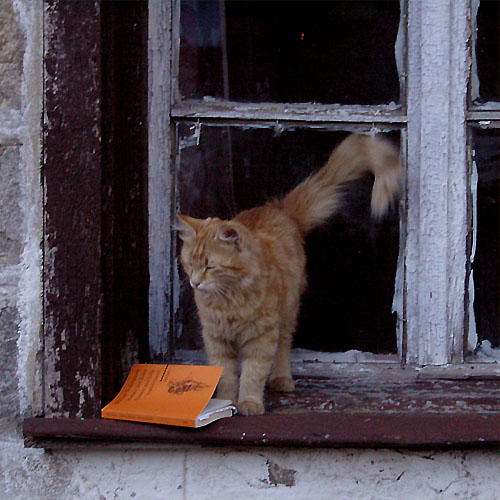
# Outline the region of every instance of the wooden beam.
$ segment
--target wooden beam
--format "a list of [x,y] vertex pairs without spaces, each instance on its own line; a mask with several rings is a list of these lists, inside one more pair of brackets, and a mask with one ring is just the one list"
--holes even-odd
[[46,416],[90,417],[98,415],[101,399],[101,354],[100,339],[103,317],[103,288],[101,268],[102,211],[101,172],[102,152],[101,107],[101,22],[99,2],[60,2],[55,0],[44,2],[44,88],[45,92],[43,134],[44,235],[43,250],[44,351],[45,411]]
[[404,415],[314,413],[281,416],[277,415],[226,418],[202,428],[194,429],[108,420],[32,419],[25,420],[23,430],[26,446],[50,448],[64,447],[68,448],[85,447],[122,443],[128,447],[140,445],[146,448],[177,445],[219,446],[304,447],[342,448],[347,447],[394,448],[473,448],[496,447],[500,444],[500,429],[497,415],[480,414],[464,415],[414,414]]

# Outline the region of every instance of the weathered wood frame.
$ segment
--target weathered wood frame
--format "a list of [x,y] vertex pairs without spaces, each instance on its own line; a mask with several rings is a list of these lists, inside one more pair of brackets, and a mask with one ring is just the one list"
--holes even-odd
[[[100,268],[101,259],[102,217],[101,169],[102,149],[100,138],[100,108],[94,105],[101,98],[101,82],[98,70],[100,59],[100,7],[97,2],[71,13],[57,2],[46,2],[44,6],[44,99],[43,146],[44,231],[43,252],[44,408],[45,416],[96,416],[102,395],[100,373],[102,360],[99,337],[103,322],[103,283]],[[79,59],[84,66],[69,86],[62,76],[71,73],[72,65]],[[74,50],[65,52],[66,58],[61,58],[60,52],[70,45],[69,37],[78,39]],[[85,359],[78,355],[79,350],[85,350]],[[84,307],[76,297],[80,297],[86,302]],[[95,215],[91,220],[87,215],[89,211]],[[72,212],[68,221],[68,206]],[[84,238],[89,244],[79,244]],[[73,23],[79,23],[78,29]],[[72,104],[63,106],[63,102]],[[78,404],[83,400],[85,405]]]
[[[171,0],[169,9],[165,4],[151,17],[150,40],[157,50],[160,39],[165,58],[171,53],[169,70],[155,65],[155,58],[150,67],[151,75],[162,74],[163,80],[152,80],[151,124],[160,123],[167,128],[178,121],[188,120],[206,123],[264,126],[306,125],[313,127],[342,128],[349,130],[384,130],[401,127],[403,160],[407,167],[406,198],[403,202],[402,241],[395,302],[400,320],[398,345],[401,361],[416,365],[458,363],[464,360],[467,318],[466,289],[468,266],[468,238],[470,219],[468,203],[467,121],[496,120],[499,112],[496,107],[467,107],[471,57],[471,43],[470,8],[468,0],[449,0],[442,2],[427,0],[402,1],[402,25],[400,33],[398,62],[401,76],[402,104],[398,106],[357,106],[281,104],[248,104],[214,101],[181,101],[176,90],[178,46],[179,1]],[[172,240],[158,231],[159,237],[152,235],[150,250],[151,289],[156,290],[174,281],[168,270],[161,269]],[[162,311],[169,311],[172,289],[155,295],[159,302],[152,301],[150,331],[154,338],[167,327],[154,319]],[[171,177],[162,174],[167,166],[150,162],[150,183],[156,185],[159,193],[171,193]],[[150,157],[154,158],[159,150],[167,150],[172,154],[172,144],[164,139],[171,136],[164,127],[157,132],[150,128]],[[172,213],[163,213],[162,228],[168,228]],[[162,93],[164,98],[154,99]]]
[[[399,345],[402,361],[415,364],[439,364],[462,361],[465,336],[469,213],[467,204],[468,172],[466,141],[466,123],[492,127],[500,125],[498,103],[467,107],[467,80],[471,55],[468,0],[442,2],[407,0],[410,29],[408,35],[408,71],[402,70],[402,89],[406,92],[406,74],[411,76],[408,88],[408,108],[340,106],[267,105],[256,108],[236,103],[199,104],[175,102],[171,85],[176,63],[172,55],[172,13],[171,2],[149,2],[149,179],[148,214],[140,203],[135,208],[137,227],[149,223],[149,327],[153,337],[160,340],[169,327],[173,274],[169,257],[172,242],[170,230],[174,207],[171,200],[172,150],[171,124],[176,120],[198,120],[205,123],[252,123],[264,126],[307,124],[311,126],[363,130],[401,128],[404,161],[408,150],[408,187],[402,210],[408,213],[402,224],[402,249],[398,283],[400,324],[404,326]],[[44,219],[43,263],[44,343],[43,372],[45,417],[96,417],[104,400],[117,389],[124,369],[122,353],[105,348],[124,341],[122,332],[108,314],[120,315],[112,306],[124,298],[115,295],[114,269],[138,272],[130,278],[144,288],[147,259],[129,254],[130,259],[116,264],[110,257],[117,249],[115,222],[119,221],[113,195],[113,171],[103,168],[115,154],[102,141],[104,127],[113,127],[102,118],[102,99],[106,91],[99,62],[102,56],[101,3],[69,4],[46,0],[44,6],[44,86],[43,159]],[[453,63],[434,72],[431,64],[436,64],[433,46],[450,47]],[[147,359],[145,339],[139,335],[128,340],[138,345],[130,360]],[[137,332],[146,325],[147,304],[140,304],[135,322]],[[427,232],[429,222],[447,231],[445,238]],[[131,169],[144,167],[144,158],[132,156]],[[144,201],[145,183],[134,184]],[[439,115],[439,103],[446,102],[446,113]],[[450,284],[441,273],[451,273]],[[426,123],[430,116],[434,129]],[[138,231],[139,242],[144,234]]]
[[44,87],[42,148],[43,210],[43,355],[44,416],[89,417],[99,415],[102,403],[116,395],[132,362],[147,358],[147,215],[145,207],[147,192],[146,163],[147,83],[146,72],[146,40],[147,2],[126,4],[136,10],[133,17],[119,12],[112,2],[68,2],[45,0],[43,5]]
[[426,1],[410,1],[409,16],[408,145],[408,220],[406,266],[407,333],[408,337],[407,362],[419,364],[443,364],[462,361],[465,326],[465,294],[466,284],[468,217],[467,205],[468,187],[468,171],[466,149],[466,116],[468,65],[468,41],[470,34],[467,0],[436,2]]
[[[149,167],[150,201],[150,337],[151,351],[165,353],[171,346],[164,332],[173,331],[168,319],[173,317],[175,289],[177,278],[174,264],[169,268],[164,262],[174,262],[173,237],[164,233],[171,227],[175,195],[173,190],[175,165],[173,146],[175,124],[184,121],[215,125],[226,125],[280,128],[299,126],[324,129],[375,132],[403,129],[403,138],[406,124],[406,58],[405,51],[407,32],[407,0],[401,0],[401,19],[397,47],[397,61],[400,74],[401,105],[359,106],[261,103],[251,104],[216,100],[204,101],[182,101],[177,88],[179,41],[180,0],[171,0],[160,5],[150,1],[150,121],[149,139],[150,163]],[[400,328],[399,346],[403,345],[403,328]],[[169,169],[167,155],[171,156]],[[159,206],[163,208],[160,214],[157,210]],[[171,358],[176,354],[170,350]],[[171,210],[164,210],[167,205]],[[404,295],[401,289],[399,295]]]

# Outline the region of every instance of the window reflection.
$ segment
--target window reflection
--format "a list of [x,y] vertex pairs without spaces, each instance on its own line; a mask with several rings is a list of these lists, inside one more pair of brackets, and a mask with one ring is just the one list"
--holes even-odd
[[479,83],[479,102],[500,101],[500,0],[482,0],[479,5],[477,16],[477,38],[476,47],[477,67]]
[[[378,353],[396,353],[395,315],[391,312],[399,244],[399,217],[394,209],[379,223],[370,218],[370,199],[373,179],[368,176],[347,188],[343,210],[327,224],[313,231],[307,239],[306,250],[308,257],[308,289],[303,297],[298,329],[295,336],[294,346],[323,351],[346,351],[352,349]],[[201,218],[216,216],[229,219],[242,210],[260,205],[276,196],[282,195],[324,164],[335,145],[345,137],[348,133],[305,129],[289,130],[278,133],[269,129],[246,129],[235,127],[203,126],[197,129],[195,124],[182,124],[179,129],[180,161],[177,190],[179,211],[188,215]],[[177,348],[201,348],[201,337],[191,289],[182,274],[180,305],[177,315]],[[399,132],[392,132],[389,137],[398,145]]]
[[500,207],[499,199],[500,187],[500,129],[482,130],[475,129],[473,133],[473,145],[478,176],[477,185],[477,205],[476,248],[472,266],[474,282],[474,311],[478,341],[489,340],[493,347],[500,347],[500,325],[499,321],[500,293],[499,267],[500,259],[499,247]]
[[181,4],[180,90],[182,98],[202,98],[208,96],[246,102],[309,102],[355,104],[386,104],[399,101],[399,84],[395,55],[395,45],[399,25],[400,9],[398,0],[371,1],[253,1],[183,0]]

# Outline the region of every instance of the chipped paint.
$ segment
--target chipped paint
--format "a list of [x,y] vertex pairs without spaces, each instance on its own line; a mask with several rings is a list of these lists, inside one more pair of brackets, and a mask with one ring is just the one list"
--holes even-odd
[[332,123],[355,123],[371,125],[377,123],[380,127],[384,124],[406,124],[406,117],[402,110],[402,106],[394,104],[373,106],[347,105],[320,105],[313,103],[287,104],[262,103],[250,105],[211,98],[201,101],[193,101],[187,100],[175,103],[172,108],[171,114],[173,118],[204,120],[217,118],[217,120],[268,121],[270,126],[280,122]]
[[291,489],[296,483],[295,477],[297,472],[296,470],[282,467],[275,463],[267,459],[266,463],[268,470],[268,474],[267,483],[273,486],[283,485]]
[[419,364],[445,364],[453,361],[461,362],[465,314],[464,292],[466,279],[467,191],[466,125],[466,99],[468,68],[467,45],[468,33],[467,0],[458,0],[453,2],[409,1],[409,74],[408,103],[408,218],[406,252],[407,362]]
[[168,200],[172,200],[174,193],[171,183],[171,154],[170,127],[171,77],[170,73],[171,43],[171,15],[169,2],[149,2],[149,45],[148,49],[149,75],[148,122],[154,125],[149,127],[148,209],[149,213],[149,273],[150,277],[149,296],[149,336],[150,354],[153,359],[159,354],[168,352],[169,348],[167,334],[171,329],[170,318],[173,313],[171,309],[175,295],[171,287],[175,273],[171,261],[172,247],[171,227],[174,213],[172,205],[170,210],[165,207],[169,206]]
[[[45,394],[45,413],[50,416],[81,413],[85,416],[98,414],[100,403],[99,364],[100,348],[97,338],[102,317],[102,308],[100,274],[94,270],[101,267],[101,253],[87,242],[100,242],[101,179],[100,174],[100,128],[99,99],[100,89],[96,70],[99,66],[99,18],[94,15],[99,11],[99,3],[72,4],[70,12],[65,4],[56,1],[44,4],[43,17],[44,55],[43,78],[44,90],[43,137],[44,175],[43,220],[45,237],[43,243],[44,316],[43,323],[45,362],[44,376]],[[85,59],[87,66],[76,78],[71,72],[71,86],[63,76],[70,74],[69,68]],[[81,390],[73,390],[75,369],[81,372]],[[82,37],[71,50],[66,37]],[[80,283],[90,284],[90,297],[85,297],[85,286]],[[84,217],[88,210],[93,210],[94,219]],[[85,394],[85,404],[81,404],[81,394]],[[71,203],[73,209],[68,212],[67,203]],[[85,308],[77,301],[85,301]],[[78,29],[74,29],[73,23],[78,23]]]

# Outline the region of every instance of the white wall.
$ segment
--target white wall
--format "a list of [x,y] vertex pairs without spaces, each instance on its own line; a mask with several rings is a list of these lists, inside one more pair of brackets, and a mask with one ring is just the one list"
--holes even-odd
[[23,417],[33,415],[39,410],[41,381],[37,359],[40,348],[41,296],[40,274],[41,194],[39,177],[41,94],[41,0],[0,0],[0,333],[0,500],[92,500],[131,499],[141,500],[170,499],[253,499],[398,499],[498,499],[500,495],[500,455],[494,451],[421,452],[378,450],[332,450],[224,449],[181,448],[141,450],[137,449],[103,449],[46,451],[24,448],[20,430]]
[[498,454],[490,452],[400,452],[385,450],[273,450],[269,449],[213,450],[140,450],[60,451],[49,454],[39,450],[24,450],[19,442],[3,443],[1,463],[0,498],[8,500],[38,499],[57,500],[90,499],[103,500],[120,499],[153,500],[200,499],[235,500],[312,499],[316,500],[367,499],[427,500],[438,499],[499,499],[500,486]]

